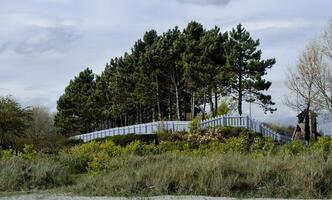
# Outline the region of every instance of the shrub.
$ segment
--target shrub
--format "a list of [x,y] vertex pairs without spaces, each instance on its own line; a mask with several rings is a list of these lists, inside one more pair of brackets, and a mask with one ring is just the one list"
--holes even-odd
[[3,159],[9,159],[13,157],[13,149],[7,149],[5,150],[1,150],[0,158]]
[[36,158],[37,152],[34,147],[34,145],[31,145],[25,144],[23,150],[23,152],[20,152],[19,155],[20,158],[26,160],[32,160]]
[[305,146],[302,141],[296,140],[291,143],[287,144],[286,144],[282,146],[282,151],[284,155],[299,155],[299,154],[304,152],[305,150]]
[[111,157],[107,153],[103,152],[100,152],[96,154],[95,155],[92,160],[93,161],[88,162],[87,171],[90,173],[95,173],[106,172],[110,170],[111,168],[109,164],[110,160]]
[[66,149],[60,151],[60,158],[62,163],[66,166],[70,168],[71,172],[76,173],[82,172],[86,172],[88,164],[93,158],[93,157],[95,153],[100,151],[100,143],[95,141],[90,141],[92,142],[84,143],[85,144],[75,146],[71,148],[67,151]]
[[121,155],[122,151],[121,153],[121,147],[117,145],[111,140],[107,140],[105,141],[100,144],[100,148],[97,150],[96,151],[97,153],[102,152],[106,153],[109,157],[113,157]]
[[327,137],[321,136],[323,137],[318,137],[318,140],[317,141],[312,143],[311,141],[310,144],[310,149],[312,149],[312,150],[326,153],[330,152],[332,149],[332,143],[331,139],[330,139]]
[[[131,143],[132,142],[137,140],[142,142],[150,144],[151,143],[155,143],[158,139],[157,135],[155,134],[144,134],[140,135],[134,134],[129,134],[125,135],[119,135],[108,137],[107,140],[112,140],[116,145],[125,146]],[[102,142],[106,139],[100,139],[96,141],[100,141]]]
[[85,142],[81,139],[66,139],[61,141],[61,146],[69,147],[73,147],[73,146],[82,144]]
[[169,131],[161,131],[156,133],[158,141],[159,142],[166,141],[170,141],[171,139],[172,133]]
[[198,133],[200,128],[200,123],[201,119],[197,118],[194,118],[189,125],[189,133],[192,134]]
[[226,140],[224,145],[222,146],[225,153],[226,152],[231,152],[244,153],[248,153],[249,151],[250,145],[249,136],[248,134],[244,134],[238,137],[232,137]]
[[134,141],[128,145],[123,149],[123,153],[128,154],[132,154],[141,156],[154,154],[155,151],[156,153],[156,149],[155,145],[151,144],[146,144],[139,141]]

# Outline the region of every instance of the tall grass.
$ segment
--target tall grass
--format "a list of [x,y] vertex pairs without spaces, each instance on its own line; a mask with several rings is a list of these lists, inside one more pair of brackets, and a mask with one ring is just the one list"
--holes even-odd
[[130,156],[111,159],[108,163],[113,167],[110,172],[92,176],[84,176],[75,184],[66,190],[81,195],[96,196],[130,196],[169,195],[197,195],[220,196],[249,197],[303,198],[332,198],[332,157],[326,159],[319,155],[285,156],[272,156],[258,157],[251,155],[243,155],[236,153],[229,153],[221,155],[215,153],[203,156],[184,153],[173,153],[175,152],[161,155],[147,156],[142,157],[136,156]]
[[0,160],[0,192],[31,190],[38,189],[46,189],[60,186],[65,185],[72,183],[72,179],[66,169],[62,167],[60,163],[50,158],[40,158],[32,161],[24,160],[14,156],[9,159],[4,159]]

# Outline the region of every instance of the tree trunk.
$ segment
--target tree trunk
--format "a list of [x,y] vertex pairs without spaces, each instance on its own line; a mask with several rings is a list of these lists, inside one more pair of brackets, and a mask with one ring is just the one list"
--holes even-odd
[[161,113],[160,104],[159,85],[158,80],[156,75],[156,94],[157,106],[158,116],[158,120],[161,121]]
[[215,117],[215,112],[213,100],[212,93],[213,92],[209,92],[209,98],[210,106],[212,117]]
[[125,114],[124,119],[125,117],[124,122],[124,126],[127,126],[128,124],[128,115],[126,110]]
[[139,121],[141,125],[142,123],[142,106],[140,103],[139,108]]
[[171,96],[169,93],[169,100],[168,98],[169,102],[167,103],[169,103],[168,108],[169,106],[168,111],[168,120],[171,120],[172,110],[172,105]]
[[152,120],[154,123],[155,119],[155,103],[153,103],[152,110]]
[[242,74],[240,71],[239,78],[239,86],[238,90],[239,88],[238,92],[239,96],[238,97],[238,111],[239,115],[242,115],[242,94],[243,96],[242,91]]
[[194,119],[195,115],[195,92],[193,92],[192,95],[191,110],[191,118]]
[[215,100],[215,108],[214,106],[215,110],[215,115],[218,115],[218,98],[217,89],[215,89],[214,102]]
[[177,120],[180,120],[180,108],[179,93],[178,88],[179,87],[175,86],[175,90],[176,102],[176,114]]
[[204,91],[204,95],[203,99],[204,97],[203,102],[203,112],[202,119],[205,120],[206,106],[206,88]]

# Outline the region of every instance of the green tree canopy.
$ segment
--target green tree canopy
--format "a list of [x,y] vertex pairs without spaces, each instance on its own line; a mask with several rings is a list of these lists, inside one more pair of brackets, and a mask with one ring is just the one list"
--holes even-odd
[[94,100],[93,96],[95,91],[95,76],[93,72],[88,68],[81,72],[80,72],[78,76],[71,80],[68,86],[66,87],[65,92],[59,99],[57,103],[57,108],[58,112],[55,117],[55,125],[60,128],[60,132],[66,135],[71,135],[79,133],[85,133],[94,130],[94,121],[96,113],[95,113],[97,105],[94,104]]
[[17,148],[17,147],[15,142],[17,138],[22,136],[25,132],[26,128],[28,128],[31,115],[31,110],[28,108],[24,108],[15,100],[11,97],[9,96],[5,96],[7,97],[0,97],[0,146],[6,148],[10,147]]
[[259,40],[253,40],[250,35],[240,23],[237,27],[232,29],[229,34],[229,38],[227,44],[226,57],[227,55],[227,64],[230,69],[232,79],[230,87],[231,94],[238,100],[238,112],[241,116],[242,112],[242,102],[245,101],[249,102],[250,101],[257,103],[263,108],[265,112],[269,111],[273,112],[277,109],[271,108],[275,103],[271,101],[271,96],[262,93],[270,88],[271,82],[267,81],[263,78],[267,73],[267,69],[271,68],[276,63],[275,59],[267,59],[265,60],[261,59],[262,51],[257,49],[260,43]]

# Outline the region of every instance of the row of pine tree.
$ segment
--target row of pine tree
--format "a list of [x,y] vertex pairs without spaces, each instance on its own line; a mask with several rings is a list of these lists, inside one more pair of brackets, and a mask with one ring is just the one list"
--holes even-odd
[[59,99],[57,105],[58,111],[55,118],[55,124],[63,134],[72,135],[108,128],[154,121],[169,120],[187,120],[198,115],[205,116],[207,103],[212,116],[216,115],[219,102],[221,98],[227,96],[236,100],[238,113],[242,115],[242,101],[251,101],[261,105],[265,112],[274,110],[270,95],[262,93],[270,88],[271,82],[267,81],[263,77],[275,63],[275,59],[261,59],[261,50],[257,49],[259,45],[259,40],[254,40],[246,30],[240,25],[228,32],[221,32],[219,26],[207,31],[201,24],[191,21],[183,31],[176,27],[160,35],[154,30],[146,32],[142,39],[137,40],[129,53],[125,53],[122,57],[110,59],[101,75],[95,75],[90,69],[86,69],[73,79],[66,88],[64,93]]

